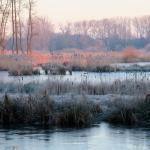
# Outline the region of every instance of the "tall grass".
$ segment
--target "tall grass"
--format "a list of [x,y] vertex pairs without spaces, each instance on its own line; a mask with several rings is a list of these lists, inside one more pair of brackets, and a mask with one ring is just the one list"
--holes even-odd
[[40,100],[35,97],[30,96],[28,97],[22,97],[22,96],[17,99],[18,98],[11,99],[9,96],[5,95],[5,97],[1,100],[0,107],[0,124],[3,125],[7,125],[20,124],[29,125],[27,124],[34,125],[39,124],[44,125],[48,124],[50,120],[52,109],[52,103],[48,96],[47,98],[44,98]]
[[26,94],[34,93],[38,93],[42,94],[46,92],[47,93],[50,95],[60,95],[70,93],[80,94],[95,95],[117,94],[124,95],[144,95],[149,94],[150,88],[150,84],[149,80],[139,80],[141,81],[135,80],[128,80],[128,79],[123,81],[119,80],[116,81],[111,83],[102,82],[96,83],[92,83],[84,81],[79,83],[69,81],[53,80],[47,80],[46,82],[42,83],[36,83],[36,82],[24,84],[22,82],[18,83],[5,83],[1,82],[0,85],[0,93],[6,93],[4,92],[11,93],[28,93]]
[[[85,127],[90,125],[96,122],[99,118],[101,113],[103,113],[103,106],[91,100],[89,102],[86,96],[82,96],[81,98],[73,96],[68,99],[63,98],[59,101],[60,100],[54,100],[50,97],[72,93],[75,95],[98,95],[96,96],[111,94],[116,94],[122,95],[122,97],[112,102],[111,99],[107,102],[111,107],[107,109],[106,116],[100,119],[114,124],[150,126],[150,98],[149,94],[150,88],[150,83],[141,81],[132,81],[128,80],[124,81],[117,81],[111,84],[96,84],[94,85],[87,82],[79,83],[75,84],[71,82],[50,81],[50,80],[45,83],[31,83],[23,85],[24,84],[0,84],[3,87],[0,87],[1,91],[0,100],[0,125],[14,125],[18,124],[25,125],[55,126],[68,127]],[[129,95],[133,96],[133,99],[125,100],[124,95]],[[4,93],[8,93],[9,93],[10,97],[6,94],[3,98]],[[12,86],[10,89],[10,85]]]
[[95,121],[96,119],[96,115],[100,113],[102,111],[101,110],[100,106],[86,100],[86,98],[80,100],[71,99],[69,102],[65,103],[56,102],[51,99],[48,95],[36,96],[21,96],[17,98],[13,98],[8,96],[9,95],[5,95],[3,99],[0,100],[0,125],[6,126],[19,125],[34,125],[52,127],[50,126],[71,127],[84,127],[92,125]]
[[[115,109],[112,109],[109,114],[105,119],[105,121],[109,122],[109,123],[125,125],[140,126],[150,127],[150,101],[147,101],[147,99],[140,97],[140,99],[137,98],[135,101],[135,99],[129,103],[125,103],[120,101],[121,100],[117,101],[117,103],[112,105],[112,107],[115,107]],[[114,105],[116,106],[113,106]]]
[[64,127],[68,126],[66,127],[85,127],[90,125],[97,120],[96,119],[97,114],[100,114],[102,111],[99,105],[92,102],[87,101],[86,97],[83,96],[81,99],[77,99],[74,97],[72,97],[71,102],[67,103],[61,108],[63,113],[61,114],[60,115],[57,123],[62,126]]
[[10,56],[12,55],[8,56],[10,55],[0,55],[0,70],[7,70],[7,71],[15,69],[15,71],[18,67],[18,69],[23,66],[31,66],[32,64],[32,60],[28,57],[24,56],[26,55],[23,56],[19,55],[21,56],[14,55]]

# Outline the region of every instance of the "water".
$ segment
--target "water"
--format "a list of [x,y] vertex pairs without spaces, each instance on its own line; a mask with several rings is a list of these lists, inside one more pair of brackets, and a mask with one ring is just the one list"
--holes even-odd
[[113,127],[107,124],[103,123],[96,127],[88,128],[90,129],[72,130],[57,130],[59,129],[51,130],[36,130],[32,129],[16,130],[7,130],[1,129],[0,132],[0,150],[149,150],[150,148],[150,129],[131,129],[119,127]]
[[116,81],[117,80],[129,80],[127,79],[134,80],[138,80],[149,81],[150,79],[150,72],[121,72],[103,73],[96,73],[78,72],[73,72],[73,74],[71,75],[67,75],[63,76],[59,75],[54,76],[52,75],[40,75],[26,76],[22,76],[16,77],[10,76],[9,77],[8,72],[0,72],[0,82],[5,82],[3,83],[9,82],[22,83],[39,82],[43,82],[47,80],[54,80],[76,82],[80,82],[85,81],[93,83],[112,82]]
[[138,62],[134,63],[115,63],[111,65],[114,66],[123,67],[121,66],[128,67],[133,65],[144,66],[150,66],[150,62]]

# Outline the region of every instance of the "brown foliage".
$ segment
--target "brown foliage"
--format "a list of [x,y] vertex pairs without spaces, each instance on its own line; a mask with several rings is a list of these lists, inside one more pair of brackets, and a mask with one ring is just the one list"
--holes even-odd
[[127,62],[132,62],[136,61],[139,57],[139,51],[137,49],[130,47],[128,49],[127,47],[124,51],[123,49],[122,56],[124,61]]

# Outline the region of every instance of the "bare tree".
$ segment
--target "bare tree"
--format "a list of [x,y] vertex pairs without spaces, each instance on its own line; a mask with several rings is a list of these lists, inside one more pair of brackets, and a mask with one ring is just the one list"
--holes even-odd
[[6,31],[6,27],[7,25],[10,12],[10,3],[11,5],[10,0],[0,0],[0,49],[2,53],[3,53],[3,52],[5,48],[5,43]]
[[18,2],[18,19],[19,33],[19,47],[22,52],[23,52],[22,43],[22,30],[23,22],[21,17],[22,13],[23,6],[23,2],[24,1],[20,0]]
[[54,31],[54,28],[51,22],[47,19],[42,17],[39,17],[33,20],[34,24],[34,27],[33,32],[35,36],[34,35],[33,43],[33,47],[37,49],[38,50],[49,50],[49,42],[52,35]]
[[33,32],[33,10],[35,2],[34,0],[28,0],[28,15],[29,13],[28,17],[28,21],[27,36],[27,54],[31,54],[32,52],[32,45],[34,33]]
[[11,10],[12,14],[11,12],[12,18],[11,16],[12,20],[12,51],[14,54],[14,49],[17,54],[19,53],[20,46],[19,45],[20,40],[19,42],[20,35],[20,31],[21,33],[20,28],[20,14],[21,0],[11,0],[11,8],[12,12]]
[[72,34],[73,30],[72,25],[73,27],[73,24],[69,22],[64,25],[62,24],[59,24],[59,29],[62,34]]
[[144,34],[144,30],[145,30],[143,27],[143,23],[141,18],[134,18],[132,21],[132,26],[133,24],[134,31],[136,38],[142,38]]
[[15,28],[15,43],[16,53],[18,54],[19,53],[18,44],[18,26],[17,13],[17,0],[14,0],[14,22],[15,26],[14,24]]
[[14,20],[14,0],[11,0],[11,14],[12,18],[11,16],[12,20],[12,53],[14,53],[14,45],[15,33],[14,35],[15,31]]

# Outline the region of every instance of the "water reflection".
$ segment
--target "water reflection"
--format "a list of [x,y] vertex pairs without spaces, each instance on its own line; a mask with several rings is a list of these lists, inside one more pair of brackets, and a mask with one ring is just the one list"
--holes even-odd
[[150,148],[150,129],[134,129],[119,127],[114,127],[104,123],[103,123],[97,127],[89,128],[90,129],[72,130],[38,130],[33,129],[15,130],[0,130],[0,150],[149,150]]

